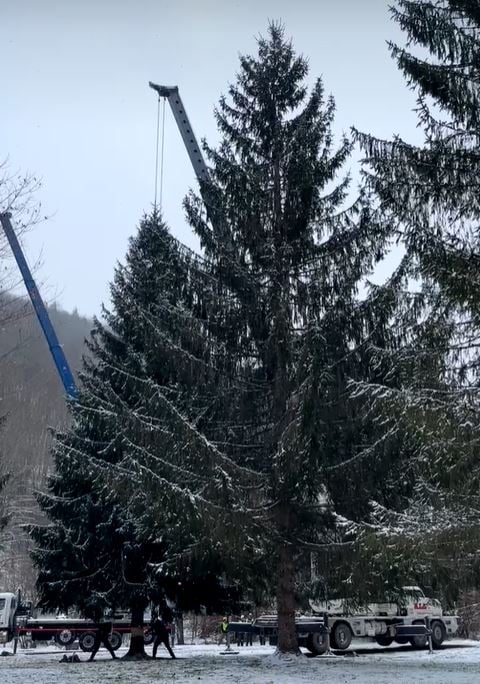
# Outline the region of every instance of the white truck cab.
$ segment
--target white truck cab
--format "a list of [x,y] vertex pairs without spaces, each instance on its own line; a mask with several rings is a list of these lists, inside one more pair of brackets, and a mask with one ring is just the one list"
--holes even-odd
[[424,617],[425,615],[438,617],[443,615],[443,612],[441,604],[437,599],[426,597],[423,591],[418,586],[403,586],[404,597],[403,601],[400,603],[402,614]]
[[15,616],[17,605],[17,598],[15,594],[11,593],[0,593],[0,640],[4,643],[11,639],[14,629]]

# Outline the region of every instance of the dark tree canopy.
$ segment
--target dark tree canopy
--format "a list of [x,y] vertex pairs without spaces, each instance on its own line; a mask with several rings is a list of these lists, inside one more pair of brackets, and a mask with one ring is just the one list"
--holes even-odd
[[[378,387],[373,389],[386,425],[400,425],[418,437],[417,459],[423,466],[414,503],[406,517],[406,532],[416,539],[428,529],[433,543],[424,547],[428,557],[425,564],[446,557],[448,569],[438,569],[438,574],[450,575],[450,585],[460,586],[461,575],[469,583],[477,573],[475,556],[478,543],[478,507],[479,475],[477,449],[480,420],[478,396],[479,382],[478,368],[479,310],[480,207],[479,202],[480,112],[480,3],[476,0],[397,0],[391,16],[405,32],[407,47],[390,44],[391,53],[410,86],[418,95],[418,120],[424,134],[424,144],[415,146],[397,137],[390,141],[379,140],[370,135],[356,133],[365,154],[365,178],[379,199],[384,212],[396,226],[405,247],[408,273],[418,284],[424,304],[423,313],[417,323],[431,342],[427,346],[423,335],[412,347],[397,350],[397,358],[401,367],[414,353],[428,371],[421,376],[405,373],[402,385],[393,391]],[[372,388],[366,387],[364,397],[372,401]]]
[[[119,469],[132,443],[126,428],[134,429],[135,412],[142,409],[136,387],[148,377],[153,377],[162,385],[177,374],[174,359],[159,358],[152,331],[152,312],[159,310],[158,298],[180,302],[186,284],[175,279],[175,244],[155,214],[141,222],[138,234],[131,242],[125,266],[117,268],[112,288],[114,315],[105,311],[106,325],[96,321],[88,345],[88,354],[85,358],[79,401],[70,403],[72,428],[56,435],[53,452],[55,471],[49,480],[47,492],[37,495],[41,507],[51,524],[30,527],[36,546],[33,556],[39,572],[38,581],[41,603],[45,606],[66,608],[75,606],[88,616],[98,618],[102,611],[128,606],[142,615],[149,599],[161,604],[167,598],[174,600],[179,610],[200,610],[202,605],[211,610],[224,610],[226,600],[236,601],[236,595],[231,588],[218,585],[223,571],[218,558],[212,553],[193,563],[186,564],[162,575],[152,575],[148,566],[162,562],[169,543],[168,536],[176,534],[178,524],[170,529],[168,520],[159,528],[159,519],[152,516],[156,506],[161,506],[160,493],[155,485],[149,493],[140,518],[134,518],[129,485],[118,491],[113,488],[113,469]],[[168,318],[168,308],[162,309]],[[144,521],[152,521],[149,528]]]

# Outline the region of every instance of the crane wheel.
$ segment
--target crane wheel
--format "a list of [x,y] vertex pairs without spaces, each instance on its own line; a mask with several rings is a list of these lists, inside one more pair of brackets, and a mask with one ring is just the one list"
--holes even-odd
[[432,621],[431,626],[432,636],[431,634],[432,642],[432,646],[437,649],[441,646],[446,637],[446,629],[444,624],[440,620]]
[[336,622],[331,632],[330,638],[331,646],[335,649],[342,650],[346,650],[350,645],[353,637],[353,633],[350,625],[346,622]]

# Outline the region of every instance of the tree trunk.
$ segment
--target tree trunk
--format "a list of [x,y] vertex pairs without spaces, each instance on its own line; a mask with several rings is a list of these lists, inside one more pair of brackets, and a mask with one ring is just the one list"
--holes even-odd
[[287,653],[300,654],[295,627],[295,610],[296,606],[295,593],[295,570],[292,549],[286,545],[281,545],[278,556],[277,600],[278,639],[277,648],[277,653]]
[[177,645],[184,645],[185,641],[184,640],[184,630],[183,613],[177,615],[175,621],[176,641]]
[[148,659],[151,657],[145,652],[144,643],[144,604],[137,604],[132,606],[131,619],[131,633],[129,650],[124,657],[124,659],[130,659],[139,660]]
[[[290,302],[289,259],[283,219],[281,192],[281,154],[280,133],[278,129],[276,146],[273,157],[273,170],[274,188],[273,193],[275,261],[274,276],[277,287],[272,303],[273,315],[273,334],[275,358],[273,367],[274,373],[272,416],[275,424],[274,440],[277,451],[283,428],[282,422],[286,411],[289,392],[288,367],[290,356],[289,342],[291,337],[290,326],[291,315]],[[291,548],[283,541],[278,550],[277,605],[278,637],[277,652],[300,654],[295,628],[295,565]],[[278,531],[284,539],[289,539],[292,520],[292,512],[289,503],[290,492],[285,491],[286,471],[290,467],[289,463],[278,459],[280,469],[277,476],[280,486],[279,497],[281,502],[277,512]]]

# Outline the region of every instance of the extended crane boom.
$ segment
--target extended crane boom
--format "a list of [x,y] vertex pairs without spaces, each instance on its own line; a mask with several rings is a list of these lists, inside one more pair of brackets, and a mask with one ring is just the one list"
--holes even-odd
[[223,227],[224,219],[218,205],[218,199],[212,191],[212,178],[211,173],[205,162],[201,149],[197,141],[180,96],[178,86],[169,86],[159,85],[149,82],[149,86],[158,93],[159,97],[167,99],[169,103],[186,148],[200,187],[200,193],[206,208],[206,213],[212,227],[223,234],[224,243],[221,249],[227,268],[234,272],[236,277],[241,279],[244,287],[251,287],[251,280],[247,270],[242,267],[235,258],[236,252],[234,242],[227,229]]
[[78,393],[74,378],[47,311],[25,258],[12,225],[10,213],[0,213],[0,221],[22,276],[36,314],[49,347],[52,356],[66,393],[71,398],[76,398]]

